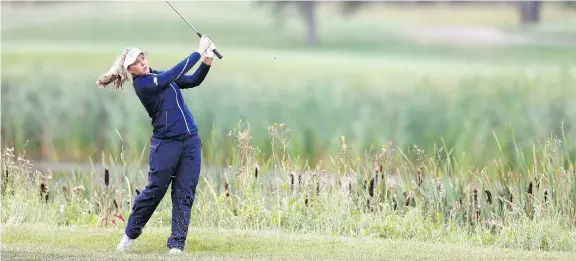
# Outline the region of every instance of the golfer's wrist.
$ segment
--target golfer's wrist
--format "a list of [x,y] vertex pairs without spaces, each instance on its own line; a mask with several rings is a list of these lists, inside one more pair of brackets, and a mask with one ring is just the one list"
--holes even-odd
[[205,57],[203,61],[203,63],[207,66],[211,66],[213,59],[214,58],[209,57]]

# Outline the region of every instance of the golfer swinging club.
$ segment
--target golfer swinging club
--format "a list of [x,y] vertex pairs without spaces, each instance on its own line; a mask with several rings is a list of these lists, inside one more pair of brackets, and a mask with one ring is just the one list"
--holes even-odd
[[[172,220],[171,235],[166,242],[170,254],[181,253],[184,248],[189,226],[191,211],[199,178],[201,165],[201,149],[202,145],[194,118],[185,103],[180,89],[189,89],[198,86],[202,83],[210,69],[216,47],[212,41],[206,36],[201,36],[198,49],[167,71],[159,71],[151,69],[146,56],[149,52],[135,48],[126,49],[113,65],[110,70],[98,79],[97,84],[104,88],[113,82],[114,89],[121,89],[130,74],[132,79],[135,92],[152,120],[153,132],[150,143],[149,168],[149,183],[135,200],[131,215],[129,216],[125,233],[116,248],[120,251],[128,250],[136,239],[141,235],[143,229],[165,194],[170,183],[172,184],[171,196],[172,204]],[[191,75],[185,75],[200,59],[203,53],[205,58],[196,71]]]

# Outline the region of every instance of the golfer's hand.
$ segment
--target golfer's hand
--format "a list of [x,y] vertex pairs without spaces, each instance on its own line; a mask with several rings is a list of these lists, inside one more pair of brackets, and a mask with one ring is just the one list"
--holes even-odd
[[210,42],[209,46],[206,51],[205,56],[206,58],[210,58],[213,59],[213,58],[215,55],[216,54],[212,51],[216,49],[216,45],[210,40]]
[[207,50],[209,46],[211,41],[210,40],[207,35],[203,35],[200,40],[198,49],[197,50],[198,53],[202,54]]

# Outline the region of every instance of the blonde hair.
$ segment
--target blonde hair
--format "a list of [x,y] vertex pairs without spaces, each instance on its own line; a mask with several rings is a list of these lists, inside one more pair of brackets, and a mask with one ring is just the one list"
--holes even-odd
[[126,48],[122,53],[116,60],[112,65],[107,72],[100,76],[96,82],[96,84],[102,88],[106,88],[110,84],[112,83],[115,90],[123,89],[122,86],[128,79],[129,75],[128,71],[123,67],[123,64],[127,54],[130,49]]

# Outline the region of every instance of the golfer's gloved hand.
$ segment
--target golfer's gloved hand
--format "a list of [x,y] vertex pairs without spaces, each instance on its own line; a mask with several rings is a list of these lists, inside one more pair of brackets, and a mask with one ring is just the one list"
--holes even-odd
[[208,48],[211,42],[211,40],[207,37],[209,36],[203,35],[200,40],[198,49],[197,50],[198,53],[203,54]]
[[215,55],[216,54],[212,51],[216,49],[216,45],[210,40],[210,44],[205,53],[205,56],[208,58],[213,58]]

